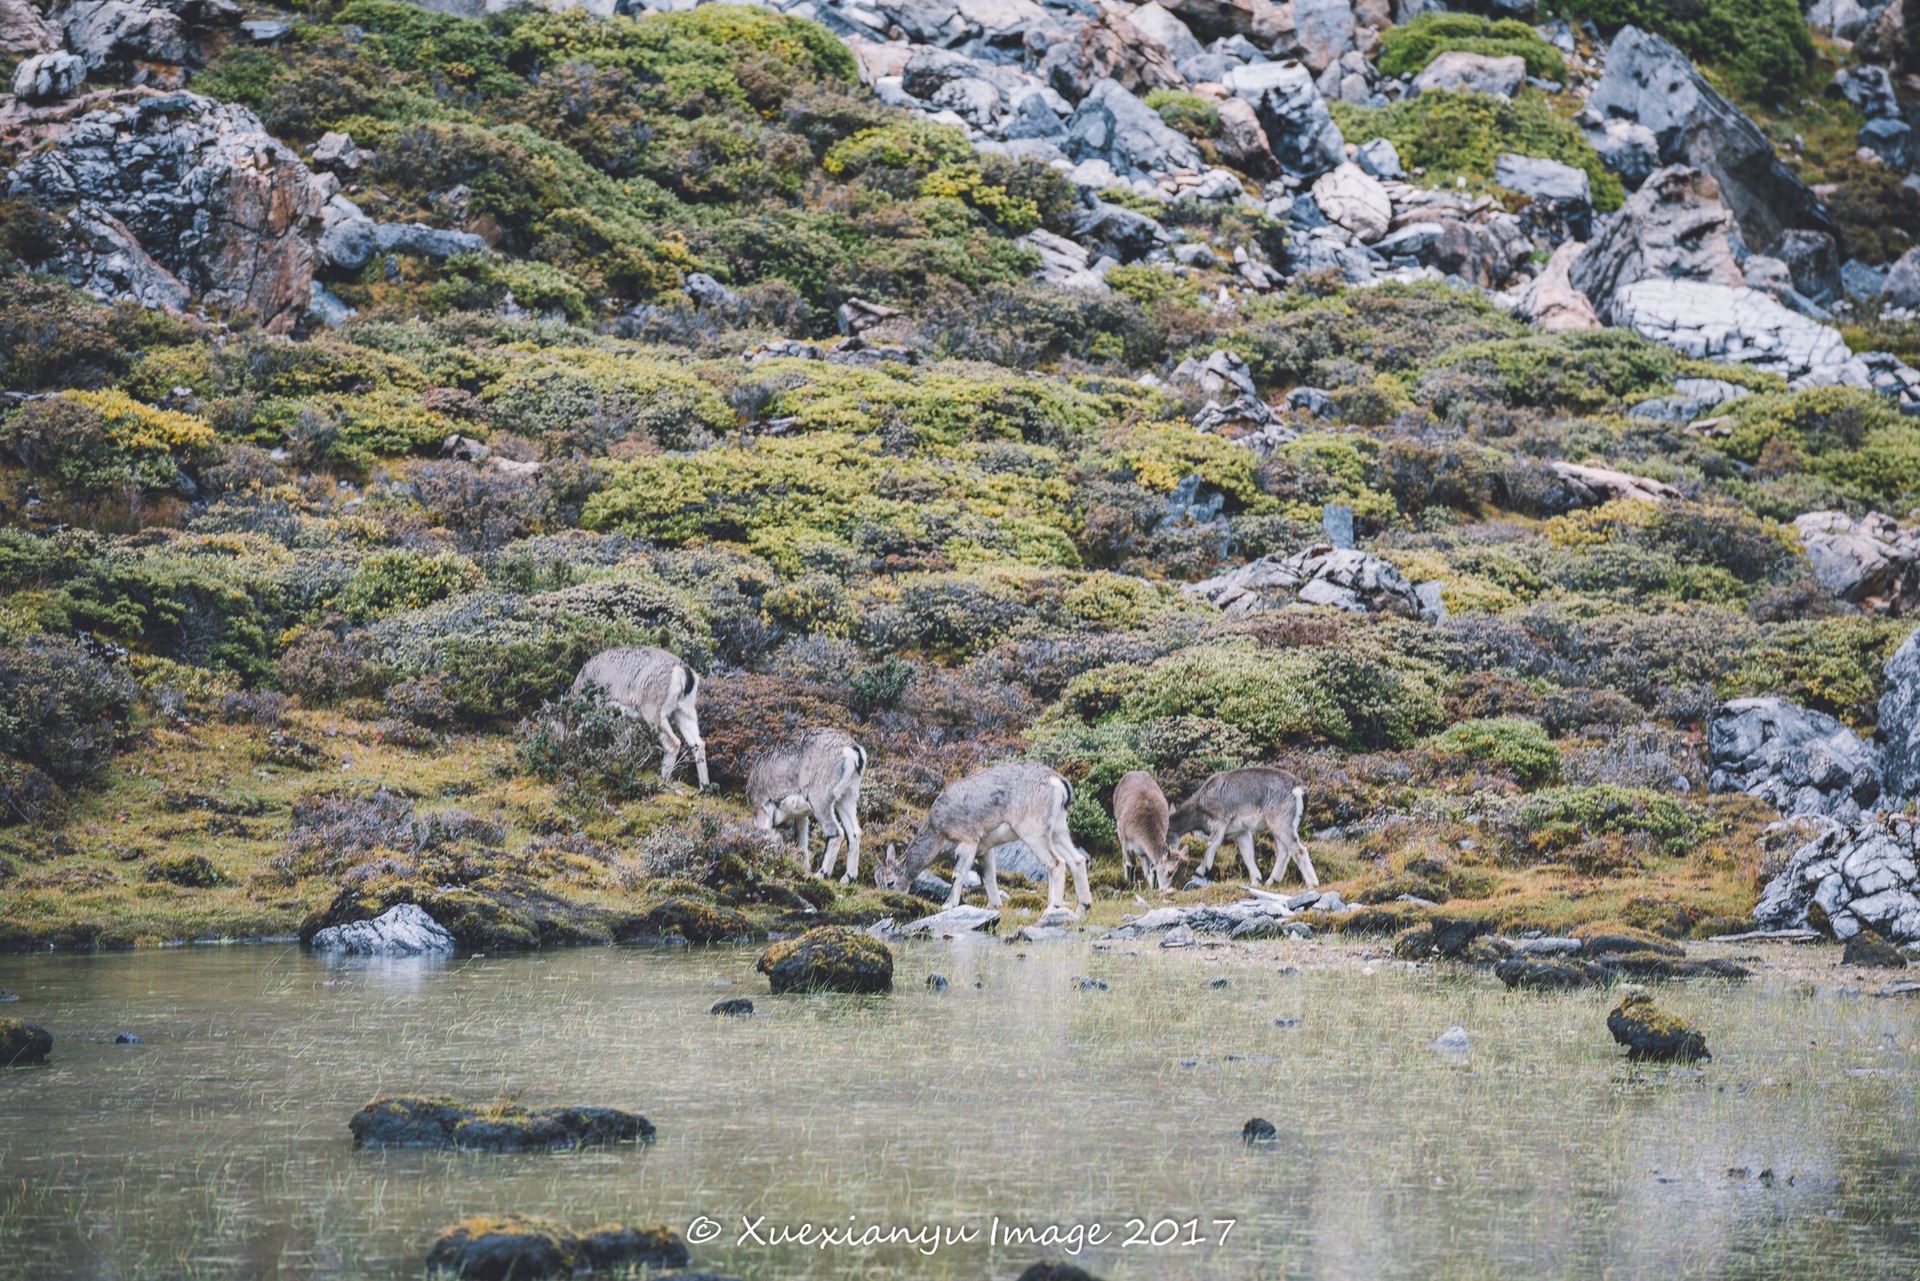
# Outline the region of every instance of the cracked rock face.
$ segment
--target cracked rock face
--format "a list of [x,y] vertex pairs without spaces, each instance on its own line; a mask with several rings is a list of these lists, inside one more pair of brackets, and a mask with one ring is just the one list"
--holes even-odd
[[1920,631],[1916,631],[1899,649],[1884,667],[1885,685],[1878,712],[1878,723],[1884,746],[1882,768],[1883,787],[1889,796],[1903,801],[1920,795]]
[[27,58],[56,51],[61,47],[59,35],[30,0],[0,0],[0,60]]
[[1765,928],[1798,928],[1809,924],[1811,909],[1817,906],[1825,915],[1836,939],[1847,940],[1869,925],[1896,942],[1920,940],[1920,872],[1914,863],[1920,840],[1914,820],[1900,815],[1872,814],[1851,825],[1836,824],[1797,850],[1785,869],[1766,886],[1755,909],[1754,920]]
[[1879,754],[1845,725],[1830,716],[1773,697],[1733,700],[1721,708],[1709,726],[1708,746],[1712,769],[1709,786],[1714,793],[1739,791],[1765,799],[1786,816],[1816,814],[1851,823],[1880,797]]
[[1600,318],[1615,324],[1618,292],[1644,280],[1687,280],[1738,288],[1746,283],[1730,246],[1731,217],[1719,198],[1719,186],[1709,175],[1685,166],[1669,166],[1648,177],[1571,265],[1570,282],[1587,296]]
[[[251,111],[189,93],[163,96],[126,96],[104,108],[42,130],[50,145],[27,156],[9,176],[9,194],[30,196],[46,208],[98,207],[124,229],[151,260],[210,308],[246,314],[271,332],[289,330],[307,309],[314,266],[313,241],[319,233],[327,191],[293,151],[272,139]],[[70,218],[75,241],[89,241],[97,236]],[[89,287],[101,289],[97,272]]]
[[1823,204],[1777,159],[1771,144],[1758,126],[1713,89],[1685,55],[1662,38],[1626,26],[1610,45],[1605,73],[1587,103],[1601,119],[1629,120],[1651,131],[1662,163],[1692,165],[1713,176],[1750,249],[1761,252],[1771,249],[1786,229],[1797,228],[1834,233],[1833,223]]

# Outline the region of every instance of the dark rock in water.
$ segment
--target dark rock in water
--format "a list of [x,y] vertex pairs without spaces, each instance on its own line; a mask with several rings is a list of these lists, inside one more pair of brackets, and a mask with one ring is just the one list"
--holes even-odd
[[1105,980],[1083,976],[1076,976],[1070,980],[1080,991],[1110,991],[1110,986]]
[[677,1232],[665,1226],[601,1226],[581,1236],[549,1220],[517,1215],[471,1217],[446,1229],[438,1236],[427,1257],[427,1270],[477,1281],[530,1281],[535,1278],[567,1276],[577,1271],[602,1271],[685,1267],[690,1261],[689,1251]]
[[1436,916],[1406,930],[1395,938],[1394,954],[1402,959],[1421,960],[1437,957],[1448,959],[1465,959],[1474,940],[1491,930],[1485,922],[1470,919]]
[[142,1044],[142,1038],[136,1034],[128,1032],[119,1032],[113,1039],[114,1044],[133,1045]]
[[1072,1263],[1048,1260],[1033,1264],[1020,1274],[1016,1281],[1102,1281],[1099,1277]]
[[949,981],[944,975],[936,973],[927,976],[926,985],[931,991],[946,991],[950,986]]
[[1224,977],[1217,977],[1209,982],[1208,987],[1215,990],[1224,989],[1229,986],[1229,980]]
[[756,968],[768,977],[773,993],[821,991],[855,994],[891,991],[894,959],[886,944],[857,929],[841,926],[827,926],[807,931],[796,939],[773,943],[761,956]]
[[1263,1117],[1254,1117],[1244,1123],[1242,1133],[1243,1141],[1249,1143],[1271,1142],[1277,1139],[1278,1131],[1272,1122]]
[[1702,1033],[1657,1007],[1647,995],[1638,992],[1628,994],[1608,1016],[1607,1024],[1616,1042],[1628,1047],[1628,1059],[1670,1062],[1690,1062],[1711,1058]]
[[655,1127],[644,1117],[618,1109],[594,1107],[533,1110],[511,1103],[476,1106],[443,1096],[391,1096],[373,1100],[349,1120],[356,1147],[426,1147],[497,1151],[557,1149],[655,1139]]
[[53,1047],[51,1034],[40,1026],[17,1019],[0,1019],[0,1067],[23,1066],[44,1062]]
[[1843,964],[1860,967],[1897,969],[1907,967],[1907,959],[1879,933],[1869,930],[1864,930],[1847,941],[1843,956]]
[[0,989],[0,1003],[17,1002],[20,998],[18,994],[6,989]]
[[1290,1030],[1299,1028],[1304,1020],[1298,1017],[1281,1017],[1274,1020],[1274,1025],[1279,1029]]
[[570,1231],[548,1220],[512,1215],[498,1216],[475,1216],[445,1229],[432,1245],[426,1260],[428,1272],[446,1273],[471,1281],[513,1281],[571,1275],[579,1259],[580,1241]]
[[691,1261],[687,1247],[676,1231],[663,1225],[637,1226],[611,1225],[595,1228],[580,1238],[579,1261],[592,1270],[683,1268]]
[[1498,964],[1493,971],[1507,988],[1546,991],[1564,991],[1603,986],[1612,982],[1615,976],[1612,970],[1600,965],[1577,961],[1556,961],[1525,957],[1514,957]]
[[717,1002],[710,1008],[710,1014],[716,1016],[748,1016],[754,1014],[754,1007],[751,999],[742,997],[726,999]]

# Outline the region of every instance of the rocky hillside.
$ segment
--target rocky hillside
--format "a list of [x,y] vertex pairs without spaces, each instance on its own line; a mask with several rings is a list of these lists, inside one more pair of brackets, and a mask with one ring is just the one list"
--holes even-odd
[[[1673,934],[1733,928],[1791,861],[1798,897],[1768,899],[1776,918],[1920,933],[1908,824],[1885,819],[1920,791],[1920,513],[1920,71],[1899,0],[1738,3],[1498,0],[1486,14],[1343,0],[895,0],[606,12],[330,0],[295,12],[218,0],[0,0],[0,474],[0,946],[109,944],[316,929],[414,901],[474,946],[731,934],[772,921],[908,917],[929,905],[874,889],[821,884],[746,828],[740,788],[753,753],[792,726],[842,725],[873,754],[864,810],[870,854],[906,837],[943,783],[996,758],[1043,758],[1079,785],[1072,823],[1109,897],[1123,898],[1106,801],[1122,772],[1148,767],[1173,794],[1234,763],[1285,763],[1305,778],[1315,862],[1373,929],[1442,904],[1512,929],[1606,919]],[[656,750],[599,701],[561,698],[583,658],[611,643],[665,643],[697,666],[716,789],[700,797],[649,780]],[[1881,841],[1892,901],[1879,870],[1818,892],[1800,847]]]

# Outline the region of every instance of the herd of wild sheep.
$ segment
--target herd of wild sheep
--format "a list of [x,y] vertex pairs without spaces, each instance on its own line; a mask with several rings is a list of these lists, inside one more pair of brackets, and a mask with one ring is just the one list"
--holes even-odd
[[[890,847],[875,869],[878,886],[904,892],[939,857],[951,851],[955,862],[948,906],[958,905],[977,853],[985,856],[983,878],[989,907],[1001,906],[995,852],[1002,845],[1021,840],[1049,867],[1048,911],[1063,910],[1066,878],[1071,870],[1079,909],[1091,906],[1086,855],[1073,843],[1066,818],[1075,793],[1069,781],[1042,763],[1023,761],[986,767],[945,787],[903,854]],[[1210,873],[1220,844],[1235,841],[1252,882],[1261,881],[1253,840],[1264,829],[1276,843],[1276,861],[1267,884],[1278,884],[1296,858],[1306,886],[1317,886],[1317,874],[1299,834],[1306,792],[1298,777],[1274,767],[1254,767],[1214,773],[1177,807],[1172,807],[1151,773],[1133,770],[1119,780],[1112,799],[1123,870],[1130,878],[1136,862],[1145,880],[1159,889],[1170,889],[1183,858],[1177,851],[1185,836],[1204,833],[1207,843],[1199,874]],[[769,832],[792,829],[808,872],[829,877],[844,845],[846,883],[858,876],[861,834],[857,810],[868,755],[844,730],[815,728],[796,731],[761,754],[752,767],[746,788],[757,826]],[[700,679],[688,664],[666,650],[647,646],[605,650],[585,663],[570,692],[597,685],[611,704],[652,729],[662,746],[661,776],[671,777],[684,751],[691,754],[701,788],[710,781],[696,710]],[[819,868],[811,866],[810,831],[817,821],[827,841]]]

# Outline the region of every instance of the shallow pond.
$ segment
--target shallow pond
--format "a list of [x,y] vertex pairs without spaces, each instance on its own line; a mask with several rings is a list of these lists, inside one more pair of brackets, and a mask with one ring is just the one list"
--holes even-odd
[[[1920,1003],[1842,995],[1790,977],[1662,990],[1660,999],[1703,1026],[1716,1057],[1701,1073],[1630,1069],[1605,1031],[1606,996],[1511,996],[1485,975],[1412,969],[1333,948],[1293,943],[1204,955],[1104,953],[1076,943],[1027,950],[987,941],[904,945],[891,997],[768,997],[749,950],[575,950],[419,967],[327,965],[291,947],[262,946],[0,959],[0,985],[23,996],[0,1011],[47,1025],[57,1039],[50,1066],[0,1072],[0,1277],[414,1277],[437,1229],[461,1215],[509,1210],[548,1215],[580,1228],[607,1221],[718,1222],[695,1263],[747,1277],[1012,1277],[1046,1249],[986,1242],[991,1225],[1100,1225],[1109,1236],[1080,1260],[1108,1278],[1809,1276],[1911,1277],[1920,1272]],[[392,1091],[629,1107],[657,1123],[656,1144],[573,1154],[501,1155],[353,1151],[345,1121],[368,1098]],[[970,1244],[852,1248],[736,1243],[744,1217],[765,1237],[806,1224],[974,1230]],[[1475,1043],[1464,1065],[1426,1047],[1454,1023]],[[1250,1150],[1239,1129],[1254,1114],[1278,1125],[1279,1142]],[[760,1010],[751,1020],[709,1017],[714,1000],[746,994]],[[1080,990],[1078,975],[1107,979],[1110,991]]]

